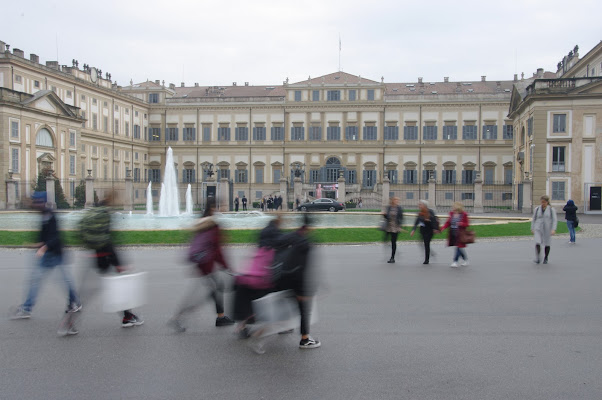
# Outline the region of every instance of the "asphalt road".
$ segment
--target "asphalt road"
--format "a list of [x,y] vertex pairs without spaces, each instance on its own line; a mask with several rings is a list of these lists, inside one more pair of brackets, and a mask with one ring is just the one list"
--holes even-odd
[[[186,333],[176,335],[165,324],[185,288],[189,268],[183,261],[182,249],[128,250],[124,252],[135,268],[149,272],[149,303],[140,310],[146,322],[142,327],[121,329],[119,316],[102,313],[99,302],[85,305],[79,336],[61,338],[55,334],[64,305],[63,289],[51,278],[45,285],[31,320],[0,320],[0,399],[428,399],[602,399],[602,275],[599,239],[586,239],[571,247],[559,238],[553,242],[550,265],[533,265],[532,243],[527,241],[478,243],[468,248],[471,266],[454,269],[449,267],[452,250],[436,244],[438,256],[430,266],[422,266],[419,246],[401,245],[397,264],[387,264],[384,246],[328,246],[315,249],[325,278],[319,299],[320,321],[312,327],[312,334],[324,344],[317,350],[298,349],[299,334],[279,335],[269,344],[265,355],[257,355],[232,334],[232,328],[215,328],[213,309],[209,304],[199,312]],[[32,251],[0,250],[0,301],[5,310],[22,300]],[[229,248],[226,253],[235,266],[251,253],[251,248]],[[87,265],[83,253],[73,252],[70,265],[78,276]]]

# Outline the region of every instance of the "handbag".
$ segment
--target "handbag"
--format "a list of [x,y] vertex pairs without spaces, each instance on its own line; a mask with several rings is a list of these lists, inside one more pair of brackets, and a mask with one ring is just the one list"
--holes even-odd
[[468,244],[475,243],[475,236],[476,236],[474,231],[466,229],[462,230],[461,230],[459,235],[459,239],[461,243]]
[[576,228],[579,226],[579,219],[576,215],[576,217],[573,223],[573,227]]
[[212,248],[213,247],[209,239],[209,231],[207,231],[196,234],[191,243],[188,254],[188,260],[193,263],[198,264],[203,263],[209,260],[211,256]]

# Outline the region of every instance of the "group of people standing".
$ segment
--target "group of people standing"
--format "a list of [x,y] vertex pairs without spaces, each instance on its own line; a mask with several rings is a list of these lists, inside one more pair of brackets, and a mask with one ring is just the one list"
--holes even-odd
[[282,210],[283,204],[283,200],[281,196],[280,195],[276,196],[269,195],[269,196],[262,198],[260,206],[262,211],[269,211],[267,212]]
[[238,212],[240,204],[242,203],[242,211],[247,211],[247,205],[248,199],[247,201],[246,195],[243,194],[242,200],[241,198],[240,200],[238,194],[235,198],[234,203],[235,211]]

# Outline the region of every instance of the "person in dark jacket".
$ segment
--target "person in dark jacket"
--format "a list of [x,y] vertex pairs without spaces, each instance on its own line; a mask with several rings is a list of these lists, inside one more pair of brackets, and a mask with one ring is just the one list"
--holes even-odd
[[464,231],[470,226],[468,215],[464,210],[463,204],[460,202],[455,202],[450,213],[447,221],[440,229],[441,232],[448,228],[449,228],[448,241],[448,246],[455,246],[456,250],[451,267],[458,267],[458,261],[461,256],[463,259],[462,266],[468,266],[469,263],[465,249],[467,245],[461,239],[463,231]]
[[564,207],[562,211],[565,211],[565,216],[567,227],[569,231],[570,237],[569,244],[575,244],[576,240],[575,235],[575,222],[577,221],[577,217],[576,212],[578,208],[574,203],[574,201],[570,199]]
[[245,195],[243,193],[242,202],[242,207],[243,211],[247,211],[247,199]]
[[215,268],[216,263],[222,265],[225,269],[229,269],[222,252],[222,239],[219,227],[216,222],[213,216],[216,206],[214,201],[208,201],[205,211],[202,217],[194,227],[195,237],[202,235],[200,239],[205,242],[204,248],[208,249],[208,253],[197,263],[195,273],[196,277],[194,283],[178,308],[174,316],[168,321],[168,325],[180,333],[186,331],[185,320],[187,315],[198,309],[207,299],[207,291],[210,291],[210,296],[215,302],[217,316],[215,324],[218,328],[234,324],[234,321],[224,314],[224,286],[223,282],[219,277]]
[[403,215],[403,210],[401,206],[399,206],[399,198],[393,196],[390,200],[390,204],[383,215],[385,222],[384,226],[385,236],[385,241],[387,236],[390,237],[391,243],[391,256],[388,263],[395,263],[395,257],[397,245],[396,244],[399,233],[402,231]]
[[429,264],[431,252],[430,245],[434,232],[438,230],[439,226],[437,218],[433,210],[428,208],[428,202],[422,199],[419,203],[419,212],[417,216],[412,230],[410,236],[413,236],[418,226],[420,229],[420,233],[422,237],[424,245],[425,257],[423,264]]
[[239,210],[239,196],[236,196],[234,202],[235,208],[235,212],[238,212]]
[[[78,312],[81,308],[79,298],[76,292],[72,277],[68,269],[63,263],[63,244],[60,235],[58,222],[54,213],[50,209],[46,208],[46,192],[36,192],[33,196],[33,207],[41,212],[42,221],[37,248],[36,255],[39,261],[32,271],[29,281],[29,287],[25,302],[21,305],[11,309],[10,316],[11,319],[23,319],[30,318],[32,310],[36,303],[39,290],[43,280],[52,270],[57,269],[60,271],[67,290],[68,300],[66,312]],[[76,334],[78,330],[72,329],[68,334]]]

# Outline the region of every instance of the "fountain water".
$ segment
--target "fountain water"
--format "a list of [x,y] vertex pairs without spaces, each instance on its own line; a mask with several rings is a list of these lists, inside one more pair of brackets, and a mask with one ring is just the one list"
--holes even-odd
[[165,172],[161,190],[159,205],[159,216],[163,217],[170,216],[180,216],[179,203],[179,197],[176,172],[174,167],[173,152],[170,146],[167,151],[166,159]]
[[154,211],[153,210],[152,188],[152,184],[153,183],[149,182],[146,193],[146,214],[149,215],[153,215]]
[[192,215],[193,213],[193,202],[192,197],[191,184],[188,184],[186,194],[186,214],[188,215]]

